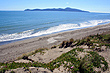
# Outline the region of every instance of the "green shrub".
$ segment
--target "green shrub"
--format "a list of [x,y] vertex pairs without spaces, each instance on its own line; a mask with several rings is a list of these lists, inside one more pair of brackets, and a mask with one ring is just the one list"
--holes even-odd
[[92,61],[94,66],[98,68],[102,68],[101,65],[102,63],[104,65],[103,69],[104,71],[107,70],[108,66],[108,64],[105,60],[104,57],[100,56],[97,52],[94,52],[90,51],[89,53],[92,55],[91,60]]
[[[14,63],[16,62],[10,63],[0,63],[0,66],[2,66],[4,67],[0,69],[0,73],[4,73],[6,70],[11,69],[15,69],[21,67],[26,67],[24,68],[33,67],[41,67],[50,69],[52,71],[56,68],[58,68],[63,64],[65,68],[66,68],[70,69],[68,70],[74,73],[80,72],[81,73],[95,73],[94,68],[97,67],[95,68],[100,68],[104,71],[106,71],[108,68],[108,64],[105,60],[104,57],[100,56],[97,52],[89,51],[88,53],[90,54],[87,54],[84,58],[80,58],[76,57],[78,56],[78,53],[77,52],[80,52],[78,51],[82,52],[83,52],[84,49],[80,48],[75,48],[68,52],[63,54],[59,57],[49,63],[41,63],[37,62],[29,63]],[[92,46],[92,48],[95,48],[95,45],[93,45],[94,42],[98,44],[100,44],[100,48],[102,45],[109,46],[110,48],[110,34],[108,35],[102,35],[96,34],[98,35],[93,35],[85,38],[85,39],[75,41],[77,42],[76,46],[85,45],[90,46],[88,47]],[[69,47],[74,41],[74,39],[70,39],[69,41],[64,41],[60,44],[60,48],[67,47]],[[23,58],[25,56],[29,57],[28,56],[39,52],[41,53],[45,53],[41,51],[46,50],[48,49],[46,48],[40,48],[28,54],[24,54]],[[102,66],[101,64],[105,65],[103,66],[105,67],[100,67]],[[51,47],[54,48],[56,48],[56,46]],[[92,42],[91,40],[92,38]],[[76,51],[76,49],[77,51],[76,53]]]

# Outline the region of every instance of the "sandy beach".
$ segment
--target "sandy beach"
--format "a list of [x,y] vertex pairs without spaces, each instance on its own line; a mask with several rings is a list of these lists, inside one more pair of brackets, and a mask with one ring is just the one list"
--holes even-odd
[[33,51],[36,49],[41,48],[45,48],[43,47],[49,48],[53,45],[57,45],[61,43],[62,41],[71,39],[72,38],[76,40],[77,39],[81,39],[87,36],[97,34],[97,33],[100,34],[104,32],[110,31],[110,22],[109,24],[101,25],[96,26],[87,28],[81,29],[70,31],[62,32],[54,34],[43,36],[30,39],[19,41],[12,43],[4,45],[1,45],[0,48],[0,62],[5,62],[9,61],[14,60],[18,57],[25,53]]

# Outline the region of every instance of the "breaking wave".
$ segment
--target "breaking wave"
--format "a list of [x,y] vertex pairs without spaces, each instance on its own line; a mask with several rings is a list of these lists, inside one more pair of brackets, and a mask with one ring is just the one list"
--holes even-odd
[[34,37],[44,35],[50,34],[63,31],[72,30],[84,28],[98,25],[103,24],[109,23],[110,21],[110,20],[91,20],[91,21],[79,23],[80,24],[61,24],[57,26],[51,27],[46,30],[41,29],[43,30],[41,31],[35,32],[34,28],[33,30],[24,31],[19,33],[8,34],[4,34],[0,35],[0,42],[9,41],[21,39],[30,37]]

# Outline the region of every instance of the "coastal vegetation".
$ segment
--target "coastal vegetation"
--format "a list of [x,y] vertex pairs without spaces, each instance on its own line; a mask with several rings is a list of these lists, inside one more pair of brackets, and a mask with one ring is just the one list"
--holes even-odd
[[[14,62],[0,63],[0,73],[3,73],[8,70],[13,69],[20,68],[23,67],[25,70],[30,72],[31,73],[31,71],[29,71],[29,67],[39,67],[46,68],[52,72],[56,69],[60,70],[60,67],[63,66],[64,70],[69,72],[76,73],[78,72],[83,73],[100,73],[106,71],[108,68],[108,63],[103,56],[99,55],[99,53],[105,51],[110,48],[110,34],[99,34],[95,35],[91,35],[82,39],[78,40],[75,40],[71,38],[71,39],[67,41],[63,41],[61,44],[57,45],[51,47],[51,49],[43,48],[38,49],[30,53],[25,54],[19,57],[18,59],[22,59],[26,60],[25,59],[30,61],[32,62],[26,63],[17,63],[13,61]],[[65,53],[64,53],[60,56],[53,60],[48,63],[43,63],[29,59],[29,56],[33,55],[37,53],[41,53],[42,55],[45,54],[45,50],[49,50],[57,48],[62,49],[68,48],[69,47],[73,48],[73,49]],[[14,71],[12,70],[11,73],[14,73]],[[102,48],[103,47],[105,48]]]

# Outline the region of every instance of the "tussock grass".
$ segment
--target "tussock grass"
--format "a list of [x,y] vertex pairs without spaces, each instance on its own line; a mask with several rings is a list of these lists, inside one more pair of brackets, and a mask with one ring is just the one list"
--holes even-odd
[[30,51],[32,52],[25,53],[18,57],[17,59],[21,59],[25,56],[27,56],[27,57],[35,54],[39,52],[41,52],[39,53],[43,55],[45,52],[42,51],[47,50],[49,49],[47,48],[40,48],[38,49],[34,50],[36,51]]
[[[37,62],[27,63],[14,63],[16,62],[8,63],[0,63],[0,67],[3,66],[0,70],[0,73],[4,73],[6,70],[11,69],[15,69],[21,67],[26,67],[24,68],[33,67],[40,67],[47,68],[52,71],[56,68],[59,68],[62,64],[65,69],[66,70],[67,68],[69,72],[70,71],[73,73],[78,73],[76,72],[85,73],[93,73],[98,72],[94,70],[94,68],[98,68],[102,70],[103,71],[106,71],[108,68],[108,64],[105,60],[104,57],[103,57],[97,53],[97,49],[96,51],[95,47],[99,47],[103,46],[110,47],[110,34],[100,34],[102,35],[96,34],[98,35],[92,35],[84,38],[80,40],[77,40],[71,39],[68,41],[63,41],[60,45],[61,48],[71,47],[72,44],[76,42],[78,42],[72,46],[74,46],[87,45],[88,47],[88,49],[92,49],[94,50],[95,48],[95,51],[90,51],[86,52],[89,54],[85,55],[85,57],[81,58],[76,57],[78,56],[78,52],[84,52],[84,48],[74,48],[70,51],[66,53],[64,53],[59,57],[49,63],[41,63]],[[49,50],[46,48],[40,48],[36,50],[29,53],[24,54],[17,59],[21,59],[25,56],[29,56],[35,54],[39,52],[42,54],[44,50]],[[99,46],[94,45],[94,43],[99,44]],[[58,46],[53,46],[50,48],[55,48]],[[101,71],[97,71],[100,72],[101,72]],[[102,66],[103,64],[103,68]]]
[[[59,57],[49,63],[45,64],[47,63],[32,62],[34,63],[19,63],[11,62],[13,63],[8,63],[0,64],[4,66],[1,70],[0,68],[0,71],[1,73],[4,72],[9,69],[15,69],[21,67],[27,68],[32,66],[33,67],[40,67],[47,68],[52,71],[56,68],[59,68],[62,64],[64,68],[67,69],[69,70],[67,71],[70,71],[74,73],[75,72],[81,72],[85,73],[90,72],[88,73],[96,72],[95,70],[94,72],[94,67],[100,68],[104,71],[107,70],[108,66],[108,64],[102,56],[101,56],[96,52],[91,51],[87,53],[91,53],[87,55],[83,58],[78,58],[77,55],[78,55],[76,51],[76,50],[80,52],[83,52],[83,49],[79,48],[75,48],[68,52],[63,54]],[[101,64],[105,65],[103,66],[105,67],[101,67]],[[74,68],[71,68],[72,67]]]

